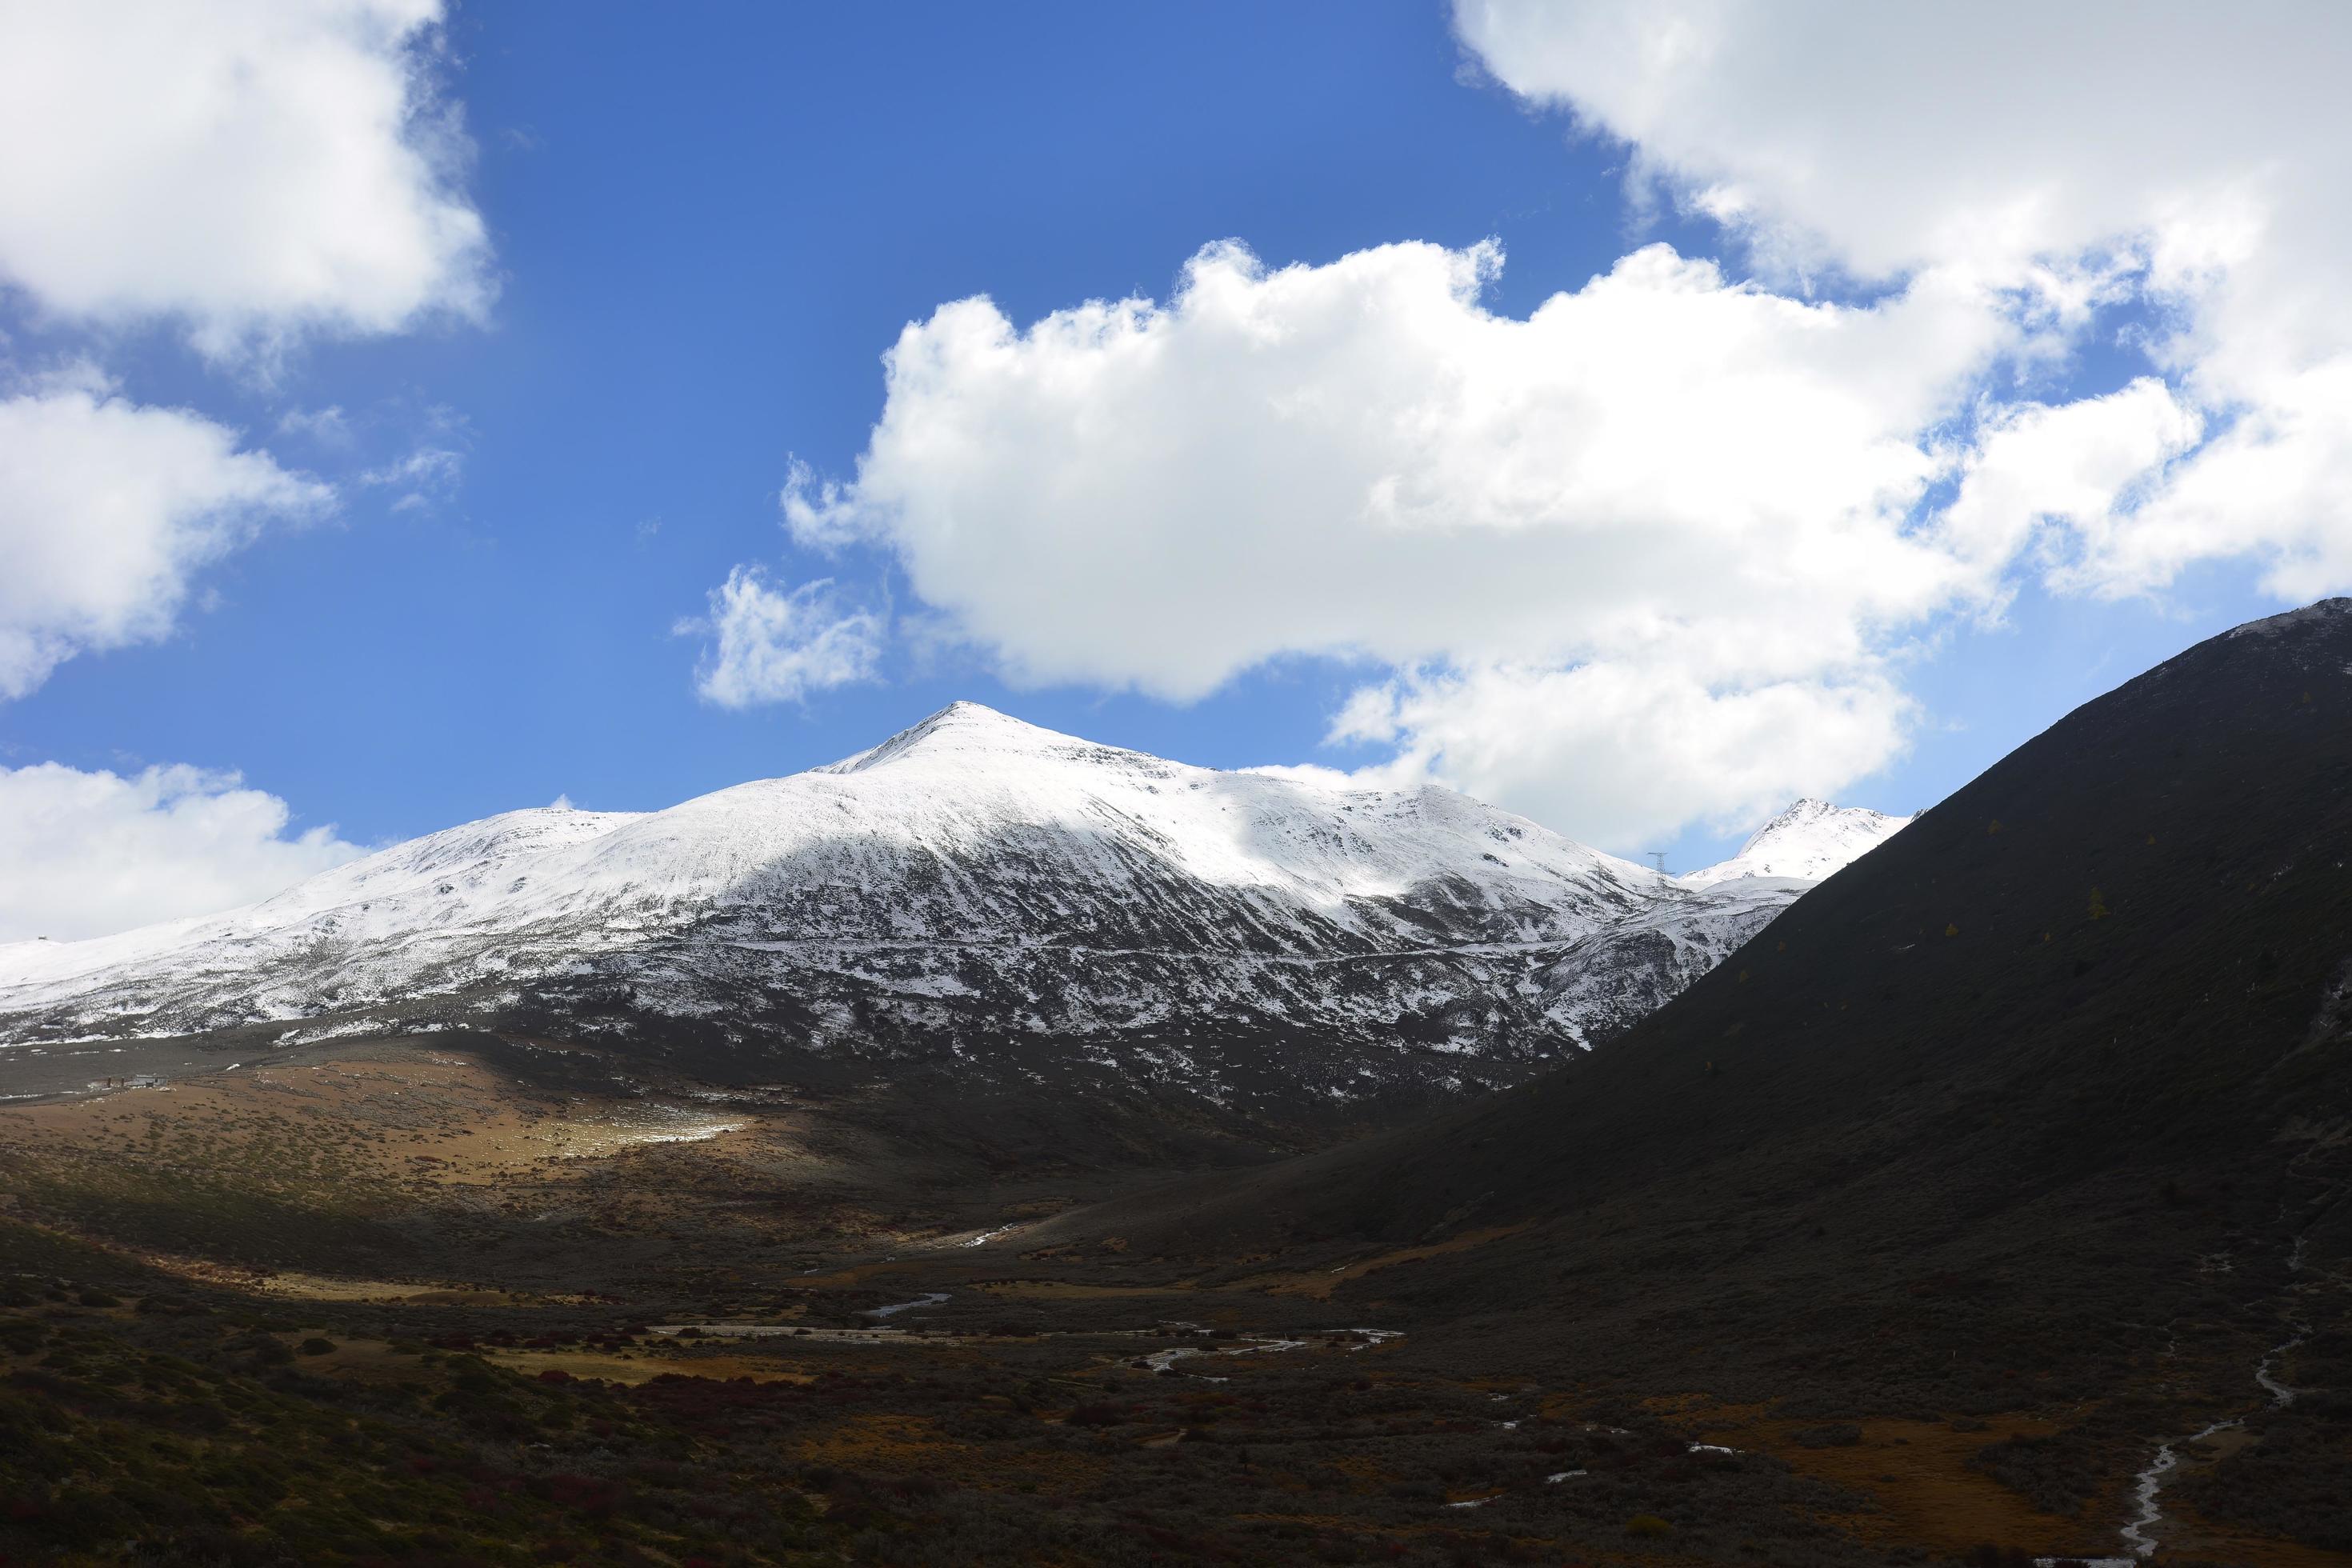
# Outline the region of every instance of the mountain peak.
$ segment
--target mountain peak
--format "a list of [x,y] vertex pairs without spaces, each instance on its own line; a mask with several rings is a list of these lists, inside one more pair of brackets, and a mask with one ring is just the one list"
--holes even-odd
[[930,756],[947,753],[1012,752],[1043,753],[1067,747],[1091,747],[1091,743],[1027,722],[978,702],[959,699],[866,751],[809,771],[835,774],[855,773],[916,755]]
[[1850,814],[1874,818],[1885,815],[1862,808],[1843,808],[1818,797],[1804,796],[1799,798],[1769,819],[1745,840],[1738,854],[1743,856],[1815,826]]
[[1684,880],[1700,885],[1758,877],[1822,880],[1873,848],[1911,820],[1864,808],[1839,806],[1816,797],[1801,797],[1774,816],[1748,837],[1735,857],[1684,877]]
[[[1261,1071],[1259,1041],[1310,1036],[1289,1066],[1312,1107],[1377,1092],[1434,1096],[1516,1079],[1551,1057],[1621,1029],[1747,940],[1804,885],[1761,881],[1720,900],[1670,885],[1528,822],[1431,784],[1409,795],[1194,767],[1055,732],[973,702],[957,702],[830,767],[731,786],[650,814],[530,809],[425,836],[306,881],[262,905],[50,952],[0,951],[0,1045],[140,1028],[420,1026],[466,1020],[592,1018],[579,1026],[656,1049],[709,1037],[798,1052],[901,1050],[910,1041],[1002,1037],[1009,1052],[972,1069],[1010,1072],[1034,1050],[1134,1051],[1134,1083],[1160,1082],[1156,1041],[1213,1031],[1237,1052],[1184,1068],[1213,1098]],[[1435,1061],[1398,1064],[1397,1037],[1444,1041]],[[617,991],[628,997],[622,1016],[589,1012]]]
[[959,699],[951,701],[921,722],[927,724],[945,722],[971,723],[1003,722],[1032,727],[984,704],[969,700]]

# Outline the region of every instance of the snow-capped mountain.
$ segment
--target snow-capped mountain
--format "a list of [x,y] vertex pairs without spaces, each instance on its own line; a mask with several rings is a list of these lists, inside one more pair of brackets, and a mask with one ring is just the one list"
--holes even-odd
[[1756,830],[1735,856],[1681,879],[1695,886],[1710,886],[1744,879],[1774,878],[1817,883],[1892,837],[1912,820],[1863,808],[1842,808],[1809,796],[1797,801]]
[[[991,1072],[1087,1071],[1124,1086],[1162,1083],[1218,1100],[1303,1091],[1327,1103],[1505,1081],[1627,1026],[1730,952],[1806,885],[1760,875],[1706,888],[1615,859],[1454,792],[1358,790],[1193,767],[1058,734],[959,702],[868,752],[789,777],[746,784],[652,814],[517,811],[404,843],[312,879],[252,907],[89,942],[0,946],[0,1044],[235,1029],[282,1040],[461,1025],[665,1052],[687,1042],[839,1064],[916,1059]],[[1815,867],[1845,839],[1782,834]]]

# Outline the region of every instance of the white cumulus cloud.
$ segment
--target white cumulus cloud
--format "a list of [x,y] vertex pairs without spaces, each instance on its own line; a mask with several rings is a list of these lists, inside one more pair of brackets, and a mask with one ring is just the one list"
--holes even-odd
[[1921,435],[1969,409],[1987,364],[2027,347],[2029,334],[1998,295],[1931,273],[1867,309],[1809,302],[1726,279],[1715,265],[1651,245],[1520,320],[1489,311],[1481,296],[1504,258],[1494,247],[1384,246],[1321,265],[1266,268],[1236,244],[1196,255],[1171,300],[1087,303],[1021,328],[983,298],[954,303],[907,329],[888,355],[886,405],[852,479],[826,485],[798,470],[783,499],[789,527],[803,544],[877,543],[897,557],[919,598],[1014,679],[1121,686],[1185,700],[1284,655],[1336,655],[1411,672],[1373,682],[1335,735],[1395,748],[1370,777],[1439,777],[1612,843],[1697,818],[1735,820],[1799,793],[1832,790],[1895,753],[1909,710],[1883,670],[1887,637],[1942,607],[1992,600],[2000,564],[1975,562],[1911,519],[1930,487],[1964,470],[1969,453]]
[[332,503],[329,488],[280,468],[264,453],[240,450],[236,432],[185,410],[133,405],[86,375],[40,385],[0,400],[0,699],[19,697],[38,686],[59,663],[79,653],[158,640],[171,632],[199,569],[247,543],[270,521],[311,516]]
[[[1266,268],[1235,242],[1202,249],[1168,300],[1088,301],[1022,324],[982,298],[950,303],[906,329],[887,355],[884,407],[852,474],[827,480],[796,467],[782,498],[787,527],[804,547],[874,546],[905,572],[924,623],[968,644],[1012,680],[1128,688],[1185,701],[1284,657],[1339,657],[1367,668],[1328,738],[1381,749],[1360,777],[1452,781],[1618,847],[1694,821],[1726,826],[1795,794],[1833,794],[1896,757],[1916,716],[1900,673],[1953,615],[1996,618],[2021,581],[2103,596],[2158,592],[2200,561],[2248,561],[2289,598],[2352,585],[2352,213],[2339,194],[2352,183],[2352,10],[2305,3],[2241,9],[1996,3],[1964,15],[1846,0],[1461,0],[1455,23],[1465,48],[1513,94],[1629,147],[1634,205],[1664,197],[1713,220],[1746,276],[1654,244],[1517,320],[1484,306],[1499,248],[1387,244],[1319,264]],[[2092,331],[2110,332],[2129,317],[2145,374],[2087,396],[2054,397]]]
[[0,277],[56,317],[106,325],[161,317],[182,319],[205,353],[232,357],[307,330],[343,335],[396,331],[436,311],[478,316],[490,295],[485,226],[459,186],[468,146],[451,109],[434,94],[431,55],[443,6],[438,0],[14,0],[0,12]]
[[1421,671],[1357,690],[1333,724],[1333,739],[1392,746],[1394,757],[1364,772],[1360,781],[1391,787],[1433,777],[1628,851],[1696,819],[1731,826],[1752,824],[1798,795],[1829,794],[1887,763],[1898,751],[1913,705],[1888,674],[1871,664],[1834,676],[1711,685],[1673,664],[1633,660],[1594,660],[1569,668],[1487,665],[1465,670]]
[[[2138,301],[2158,321],[2147,343],[2181,410],[2170,415],[2137,395],[2147,466],[2100,506],[2064,514],[2080,536],[2051,570],[2060,586],[2107,595],[2152,592],[2202,560],[2252,560],[2273,592],[2289,599],[2352,587],[2352,206],[2340,198],[2352,184],[2352,9],[2323,0],[2278,0],[2241,7],[1992,1],[1953,13],[1857,0],[1457,0],[1456,30],[1484,68],[1517,94],[1566,110],[1591,132],[1630,143],[1641,174],[1742,233],[1768,268],[1793,277],[1818,267],[1878,279],[1941,268],[2032,291],[2062,313],[2091,292]],[[2118,406],[2059,420],[2113,457]],[[2186,420],[2207,438],[2194,452],[2166,437]]]
[[51,763],[0,772],[0,941],[74,940],[254,902],[363,853],[324,826],[290,833],[291,813],[282,798],[244,786],[238,774],[180,765],[151,767],[129,777],[104,771],[86,772]]
[[1193,257],[1173,300],[1087,303],[1019,329],[984,298],[958,302],[908,328],[888,355],[886,405],[853,481],[826,489],[800,477],[784,499],[791,528],[806,543],[873,539],[898,554],[915,591],[1024,681],[1083,680],[1196,699],[1250,665],[1285,653],[1538,659],[1673,644],[1704,678],[1803,673],[1860,655],[1867,623],[1917,615],[1963,586],[1944,554],[1904,534],[1900,521],[1944,465],[1916,433],[1963,400],[1970,374],[2011,332],[1984,300],[1927,281],[1875,310],[1813,305],[1727,282],[1713,266],[1654,245],[1522,321],[1489,313],[1479,298],[1499,254],[1404,243],[1276,270],[1229,243]]
[[1703,209],[1770,236],[1783,258],[1833,263],[1875,276],[1960,260],[2019,276],[2038,261],[2165,232],[2225,246],[2314,172],[2342,164],[2352,111],[2335,89],[2352,43],[2352,13],[2324,0],[2271,0],[2242,7],[1985,0],[1965,15],[1844,0],[1455,0],[1455,29],[1480,63],[1515,94],[1567,110],[1591,131],[1631,143],[1644,174],[1662,177]]
[[830,580],[817,580],[789,590],[773,585],[756,568],[738,568],[709,595],[709,618],[680,622],[679,635],[705,635],[712,640],[697,672],[696,687],[704,700],[730,709],[801,700],[813,692],[873,678],[887,632],[885,617],[873,610],[845,606]]

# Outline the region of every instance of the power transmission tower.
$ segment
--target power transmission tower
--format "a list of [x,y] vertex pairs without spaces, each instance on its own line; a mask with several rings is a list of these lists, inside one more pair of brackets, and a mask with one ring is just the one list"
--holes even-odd
[[1662,851],[1647,851],[1647,855],[1654,859],[1657,871],[1662,875],[1665,874],[1665,859],[1667,852]]

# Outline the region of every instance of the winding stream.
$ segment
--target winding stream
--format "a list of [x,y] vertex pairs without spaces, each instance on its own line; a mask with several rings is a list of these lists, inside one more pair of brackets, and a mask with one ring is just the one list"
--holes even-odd
[[1248,1342],[1237,1347],[1221,1348],[1186,1346],[1159,1351],[1141,1358],[1153,1372],[1169,1371],[1176,1361],[1200,1355],[1226,1356],[1275,1352],[1304,1347],[1309,1342],[1300,1339],[1273,1339]]
[[[2161,1442],[2153,1461],[2135,1477],[2133,1494],[2137,1513],[2119,1531],[2130,1555],[2084,1559],[2035,1558],[2036,1568],[2053,1568],[2059,1562],[2078,1563],[2084,1568],[2137,1568],[2158,1549],[2157,1530],[2165,1522],[2161,1506],[2161,1490],[2180,1465],[2177,1448],[2189,1447],[2221,1432],[2244,1426],[2244,1416],[2216,1421],[2188,1436]],[[2308,1334],[2308,1326],[2297,1323],[2295,1335],[2271,1348],[2257,1364],[2253,1379],[2272,1397],[2264,1409],[2278,1409],[2294,1402],[2298,1391],[2277,1381],[2270,1372],[2278,1358],[2303,1343]]]
[[[2175,1446],[2188,1447],[2225,1430],[2243,1426],[2243,1416],[2216,1421],[2186,1438],[2160,1443],[2155,1459],[2136,1477],[2134,1491],[2137,1515],[2121,1530],[2122,1540],[2132,1554],[2127,1558],[2098,1560],[2104,1563],[2129,1564],[2151,1556],[2158,1545],[2155,1531],[2162,1522],[2161,1490],[2179,1464]],[[2265,1409],[2277,1409],[2293,1403],[2298,1391],[2277,1381],[2270,1370],[2279,1358],[2305,1342],[2308,1327],[2298,1323],[2294,1336],[2271,1348],[2255,1367],[2254,1381],[2272,1396]]]

